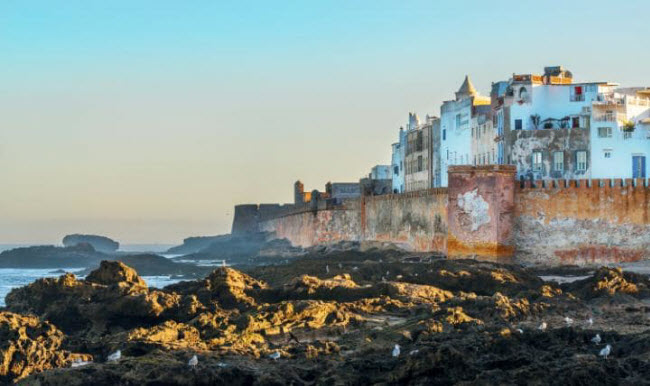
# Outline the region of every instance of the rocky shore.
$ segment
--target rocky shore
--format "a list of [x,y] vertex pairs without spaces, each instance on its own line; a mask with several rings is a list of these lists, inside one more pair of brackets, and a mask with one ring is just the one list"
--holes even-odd
[[[544,282],[530,269],[467,260],[457,261],[392,251],[342,251],[312,252],[283,264],[214,269],[207,277],[158,289],[148,288],[135,270],[118,261],[105,261],[82,281],[71,274],[40,280],[11,292],[6,299],[7,308],[0,312],[0,382],[30,385],[164,385],[397,384],[644,384],[650,376],[649,278],[609,268],[598,269],[586,279],[562,285]],[[608,359],[598,355],[608,343],[612,348]],[[120,349],[121,359],[108,361],[108,355]],[[187,363],[195,354],[199,363],[193,368]],[[591,341],[599,334],[600,342]]]

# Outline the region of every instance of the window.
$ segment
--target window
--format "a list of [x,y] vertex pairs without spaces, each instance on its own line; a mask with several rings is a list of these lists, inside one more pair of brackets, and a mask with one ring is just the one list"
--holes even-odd
[[399,168],[396,164],[396,166],[394,166],[394,173],[395,175],[399,175]]
[[442,139],[445,140],[446,140],[446,129],[443,129],[442,132]]
[[456,128],[458,129],[461,125],[461,116],[462,115],[458,114],[456,116]]
[[576,154],[576,170],[579,171],[586,171],[587,167],[587,152],[585,151],[577,151]]
[[418,168],[417,170],[420,171],[424,170],[423,169],[423,161],[422,156],[418,156],[417,162]]
[[572,120],[572,128],[579,128],[580,126],[580,121],[579,117],[573,117]]
[[612,136],[612,128],[610,127],[599,127],[598,130],[598,136],[601,138],[611,138]]
[[515,122],[515,130],[522,130],[523,123],[522,119],[516,119]]
[[632,132],[626,132],[628,131],[624,132],[623,133],[623,139],[628,139],[632,138]]
[[563,172],[564,170],[564,153],[560,151],[558,151],[553,153],[553,167],[554,171],[559,172]]
[[604,149],[603,152],[604,158],[608,159],[611,158],[612,154],[612,150],[610,149]]
[[535,151],[534,150],[532,159],[533,167],[533,171],[537,172],[541,172],[543,169],[542,159],[543,159],[541,151]]

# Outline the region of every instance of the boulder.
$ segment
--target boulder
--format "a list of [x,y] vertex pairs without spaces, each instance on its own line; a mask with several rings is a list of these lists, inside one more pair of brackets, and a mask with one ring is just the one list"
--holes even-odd
[[99,268],[93,271],[86,277],[86,281],[98,284],[109,285],[121,283],[133,284],[146,287],[144,280],[140,278],[135,270],[127,266],[123,263],[119,261],[102,261]]

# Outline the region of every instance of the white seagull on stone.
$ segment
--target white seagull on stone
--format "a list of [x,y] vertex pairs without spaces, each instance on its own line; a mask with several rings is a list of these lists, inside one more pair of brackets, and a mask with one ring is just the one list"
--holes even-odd
[[414,355],[418,354],[419,352],[419,350],[417,349],[410,351],[409,355],[413,356]]
[[330,271],[329,266],[330,265],[326,265],[325,269],[327,274],[329,274]]
[[278,351],[275,352],[269,355],[270,358],[274,360],[276,360],[280,358],[281,356],[280,352]]
[[117,361],[121,359],[121,350],[117,350],[117,351],[109,355],[107,358],[108,361],[111,362]]
[[194,369],[197,367],[198,363],[198,359],[197,355],[193,355],[193,356],[188,362],[188,366],[193,369]]
[[340,263],[338,263],[338,268],[341,269],[342,269],[342,264]]
[[593,318],[589,317],[591,318],[588,318],[586,322],[589,326],[593,326]]
[[611,345],[607,344],[605,348],[604,348],[600,351],[599,355],[607,359],[609,354],[611,353]]
[[596,344],[599,344],[602,340],[599,334],[595,334],[597,335],[591,339],[591,343],[592,342]]
[[547,324],[546,322],[542,322],[538,328],[538,330],[545,331],[547,328]]
[[524,332],[521,328],[519,328],[515,330],[521,334],[525,333]]
[[567,326],[571,326],[573,324],[574,320],[571,318],[567,316],[564,319],[565,322]]
[[398,357],[400,354],[400,348],[399,344],[395,344],[395,345],[392,351],[392,356],[394,357]]

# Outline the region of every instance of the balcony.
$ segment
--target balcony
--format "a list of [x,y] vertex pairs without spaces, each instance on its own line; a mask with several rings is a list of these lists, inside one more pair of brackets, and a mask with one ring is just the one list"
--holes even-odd
[[626,116],[625,114],[615,113],[609,112],[607,113],[594,115],[592,120],[599,122],[614,122],[621,121],[625,120]]

